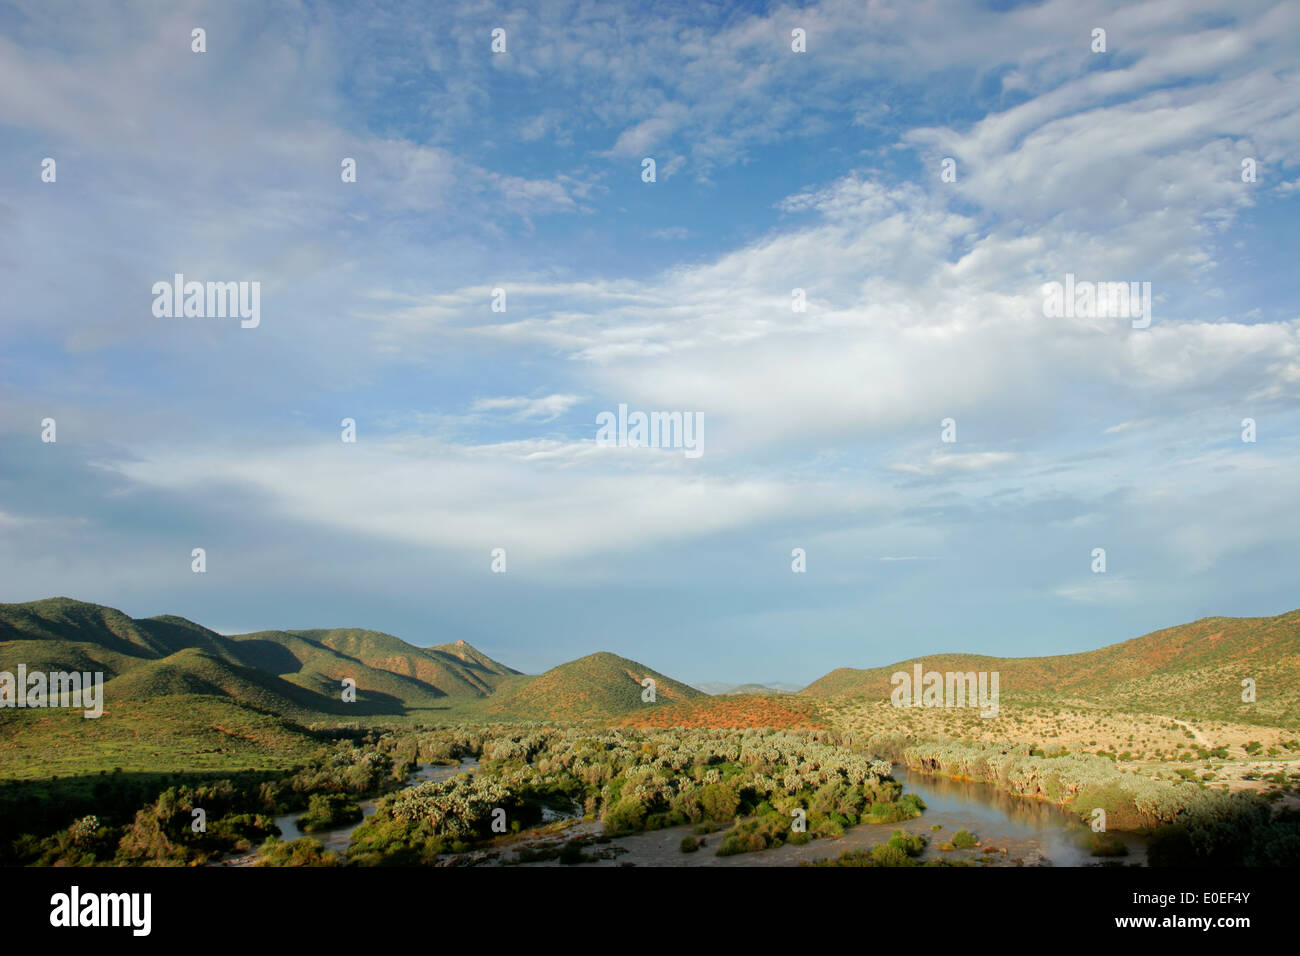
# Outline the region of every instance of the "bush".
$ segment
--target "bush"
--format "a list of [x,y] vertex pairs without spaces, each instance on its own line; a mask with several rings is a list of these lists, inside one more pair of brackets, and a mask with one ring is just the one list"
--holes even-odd
[[703,812],[708,819],[723,822],[732,820],[735,816],[740,804],[739,796],[731,785],[723,783],[708,784],[699,791],[698,800]]
[[873,803],[868,811],[867,820],[872,823],[895,823],[902,822],[919,817],[925,808],[925,804],[918,795],[911,793],[906,793],[896,801],[885,801]]
[[646,807],[634,798],[629,797],[620,799],[617,803],[607,809],[604,816],[605,831],[613,833],[625,833],[639,831],[642,827],[646,817]]
[[974,835],[965,829],[961,829],[952,838],[953,845],[957,847],[971,847],[976,846],[978,842]]
[[255,865],[270,867],[304,866],[321,867],[334,867],[342,865],[342,860],[335,854],[325,849],[319,841],[306,837],[290,842],[285,842],[273,837],[263,843],[260,849],[260,858]]
[[928,839],[924,836],[918,834],[914,835],[901,830],[895,830],[887,845],[901,851],[911,858],[920,854],[928,844]]
[[725,836],[717,852],[716,856],[727,856],[763,850],[766,846],[761,837],[754,834],[731,833]]
[[940,849],[947,850],[973,847],[978,845],[977,839],[965,829],[962,829],[953,835],[951,841],[942,845]]
[[871,851],[872,858],[876,865],[887,867],[912,866],[914,862],[906,852],[890,843],[876,846]]
[[297,826],[304,832],[309,832],[336,827],[359,821],[364,817],[360,806],[346,795],[317,793],[310,796],[307,812],[296,820]]

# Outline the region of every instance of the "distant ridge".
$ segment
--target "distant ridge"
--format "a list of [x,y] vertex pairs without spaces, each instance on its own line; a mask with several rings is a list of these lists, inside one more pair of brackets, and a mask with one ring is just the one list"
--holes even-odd
[[[152,701],[179,696],[213,698],[303,724],[361,718],[412,716],[437,720],[456,714],[551,720],[601,720],[652,706],[642,700],[644,678],[655,680],[655,703],[660,705],[706,697],[699,691],[633,660],[602,651],[558,666],[539,676],[529,676],[498,662],[463,640],[422,648],[383,632],[355,628],[272,630],[225,636],[174,614],[136,620],[116,609],[62,597],[20,604],[0,604],[0,668],[13,670],[20,661],[33,670],[102,671],[106,676],[105,697],[109,713],[115,703]],[[346,678],[356,681],[356,703],[343,702],[340,691]]]
[[[0,669],[12,669],[20,661],[31,670],[91,670],[106,674],[105,700],[144,700],[180,694],[225,697],[244,706],[305,721],[329,715],[367,716],[401,714],[410,709],[438,707],[444,698],[480,699],[491,695],[498,683],[519,673],[463,642],[422,649],[383,632],[354,629],[270,631],[224,636],[175,614],[135,620],[116,609],[61,597],[19,604],[0,604]],[[340,693],[344,677],[356,681],[357,701],[345,704]]]
[[771,694],[792,693],[800,689],[799,685],[794,685],[777,682],[733,684],[724,682],[707,682],[693,685],[698,689],[710,695],[743,694]]
[[[1046,694],[1102,702],[1136,711],[1171,712],[1192,708],[1211,715],[1294,720],[1300,712],[1300,609],[1272,617],[1246,618],[1213,617],[1163,629],[1130,640],[1081,653],[1041,657],[1007,658],[966,654],[934,654],[872,669],[837,668],[800,691],[801,695],[824,698],[839,696],[890,697],[890,676],[899,670],[911,673],[915,662],[935,671],[999,671],[1000,694]],[[1257,702],[1243,703],[1241,680],[1249,678],[1257,685]]]
[[[647,708],[692,704],[676,710],[694,722],[717,718],[734,721],[749,710],[781,714],[781,720],[805,720],[801,709],[758,702],[722,704],[723,697],[778,696],[779,690],[767,685],[724,686],[714,718],[709,717],[709,695],[628,658],[605,652],[591,654],[532,677],[501,664],[462,640],[422,648],[380,631],[351,628],[264,631],[227,637],[175,614],[135,619],[114,608],[62,597],[0,606],[0,670],[14,670],[21,661],[31,670],[103,671],[106,678],[106,708],[122,701],[144,702],[183,695],[215,699],[303,724],[382,716],[448,719],[455,715],[546,720],[608,720],[647,713]],[[1287,724],[1300,719],[1300,609],[1271,618],[1207,618],[1087,652],[1043,657],[1007,658],[967,654],[935,654],[873,669],[838,668],[797,692],[803,698],[860,697],[887,699],[892,691],[891,674],[919,663],[928,671],[999,671],[1001,695],[1045,695],[1138,711],[1200,714]],[[346,677],[356,681],[357,702],[345,704],[339,692]],[[1241,701],[1241,682],[1248,677],[1258,687],[1256,703]],[[655,704],[642,701],[643,679],[655,680]]]

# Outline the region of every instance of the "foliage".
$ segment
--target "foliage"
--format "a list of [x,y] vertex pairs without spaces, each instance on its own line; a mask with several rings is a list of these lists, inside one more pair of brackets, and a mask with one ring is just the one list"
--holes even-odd
[[306,837],[287,842],[274,838],[268,840],[260,847],[260,857],[255,865],[270,867],[305,866],[320,867],[335,867],[343,865],[342,859],[336,854],[325,849],[319,841]]
[[307,832],[335,827],[361,820],[363,815],[360,806],[348,797],[340,794],[315,793],[310,796],[307,813],[297,819],[297,825],[300,830]]

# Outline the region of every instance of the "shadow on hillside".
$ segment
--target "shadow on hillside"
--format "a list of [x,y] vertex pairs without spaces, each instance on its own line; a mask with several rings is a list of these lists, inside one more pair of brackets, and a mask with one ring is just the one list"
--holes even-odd
[[270,640],[245,640],[231,643],[235,652],[245,664],[267,671],[275,675],[301,672],[302,662],[287,648],[281,644]]

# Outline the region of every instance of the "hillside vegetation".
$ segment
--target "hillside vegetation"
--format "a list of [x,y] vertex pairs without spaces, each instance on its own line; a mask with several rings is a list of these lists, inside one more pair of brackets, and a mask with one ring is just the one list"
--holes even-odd
[[[1287,735],[1264,730],[1300,726],[1300,610],[1268,619],[1209,618],[1089,652],[1034,659],[951,654],[917,658],[926,670],[999,671],[1002,719],[982,722],[974,714],[889,708],[890,674],[912,668],[913,660],[871,670],[838,669],[794,695],[741,686],[712,697],[635,661],[602,651],[558,666],[537,677],[522,674],[461,641],[421,648],[384,632],[352,628],[264,631],[227,637],[173,614],[136,620],[113,608],[62,598],[0,606],[0,669],[103,671],[104,717],[91,721],[70,710],[0,710],[0,778],[27,778],[121,767],[130,770],[287,766],[324,732],[408,725],[443,726],[467,720],[487,725],[509,721],[582,722],[649,729],[670,727],[810,729],[839,726],[872,733],[906,732],[919,738],[948,739],[961,720],[975,721],[962,737],[1066,744],[1137,761],[1169,760],[1178,741],[1206,734],[1235,752],[1253,741],[1256,761],[1282,757]],[[1120,713],[1161,715],[1151,723],[1125,717],[1123,733],[1110,727]],[[1276,766],[1243,764],[1238,777],[1278,772]],[[1241,702],[1241,680],[1256,680],[1257,702]],[[342,700],[343,679],[356,680],[356,702]],[[655,701],[642,700],[646,677],[655,680]],[[863,710],[873,702],[885,702],[886,711]],[[1051,716],[1061,706],[1075,717]]]
[[[437,725],[467,719],[493,724],[515,719],[602,721],[634,711],[704,697],[702,693],[632,660],[605,653],[593,654],[533,678],[501,664],[462,640],[423,648],[381,632],[361,629],[273,630],[225,636],[173,614],[136,620],[116,609],[63,598],[0,606],[0,670],[103,672],[103,716],[87,721],[79,709],[0,710],[0,778],[17,779],[96,772],[120,767],[127,771],[230,769],[291,765],[327,730],[416,724]],[[656,681],[656,704],[642,702],[642,679]],[[343,680],[356,681],[356,701],[343,700]]]
[[[1265,618],[1207,618],[1087,652],[1044,657],[1006,658],[965,654],[935,654],[873,669],[838,668],[799,692],[803,695],[824,698],[851,696],[888,699],[892,690],[891,675],[898,671],[912,672],[913,663],[921,663],[926,671],[998,671],[1002,696],[1049,695],[1056,700],[1098,705],[1134,712],[1158,713],[1295,727],[1300,717],[1300,610]],[[1256,702],[1242,702],[1242,680],[1255,680]]]
[[[702,692],[631,660],[606,652],[599,652],[559,666],[529,681],[503,690],[500,699],[487,707],[489,712],[542,720],[599,720],[677,702],[707,697]],[[648,677],[654,681],[655,703],[644,702],[642,681]]]

